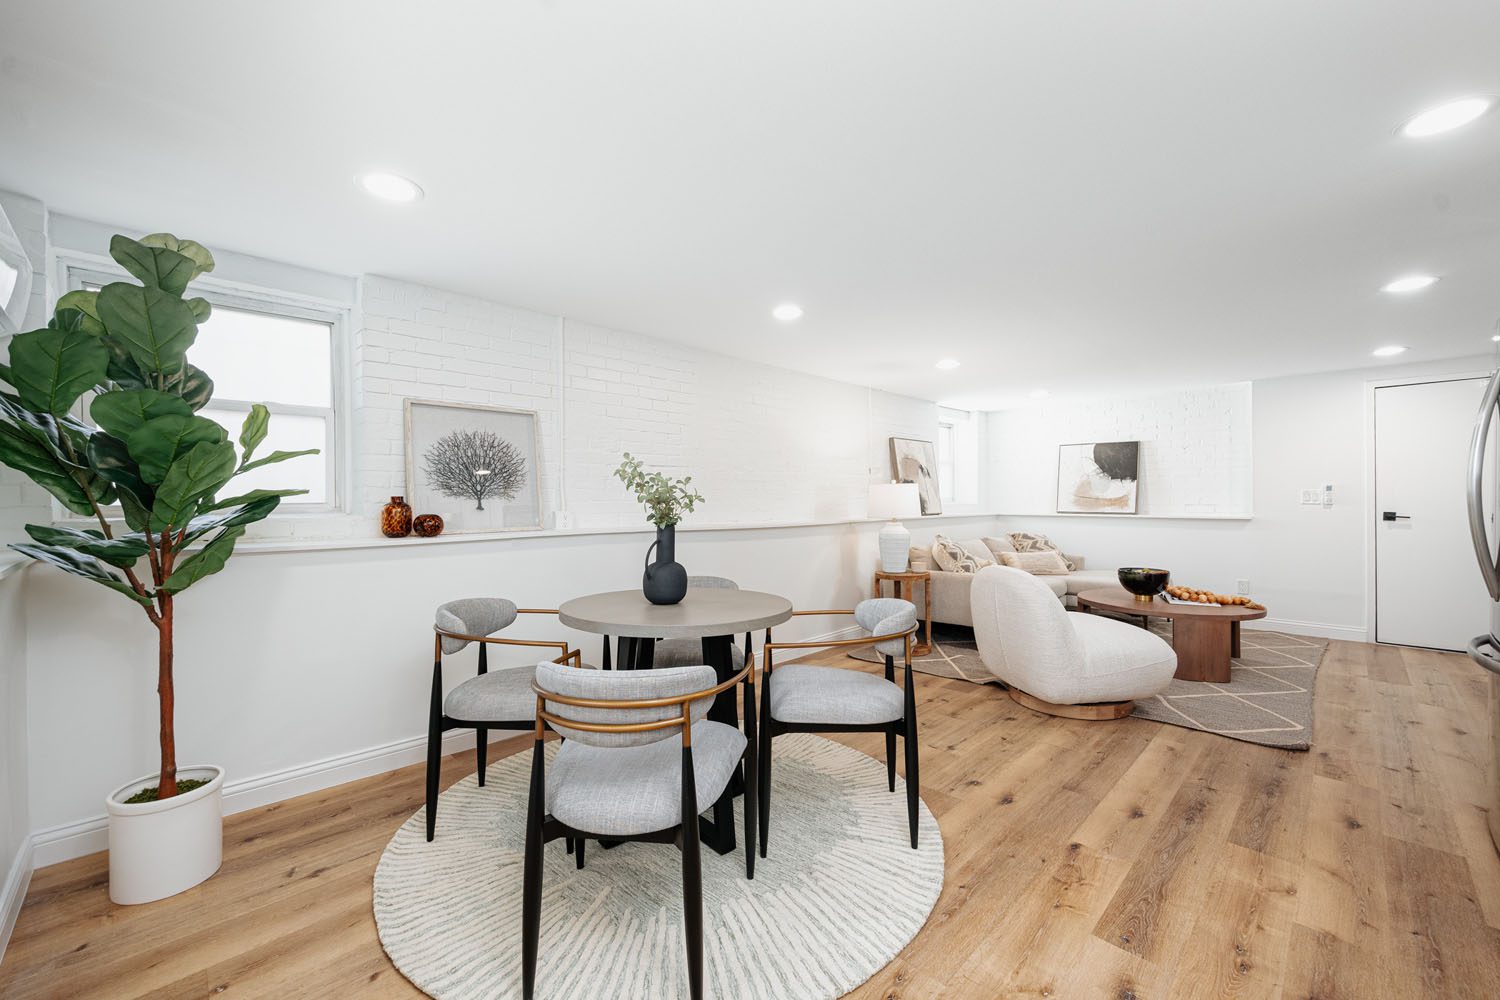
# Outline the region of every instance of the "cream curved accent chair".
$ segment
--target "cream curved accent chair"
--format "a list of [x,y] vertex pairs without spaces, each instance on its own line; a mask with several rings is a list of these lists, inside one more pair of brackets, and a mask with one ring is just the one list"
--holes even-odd
[[1117,620],[1065,610],[1050,589],[1034,576],[1014,568],[993,565],[975,575],[970,598],[978,650],[988,670],[1007,685],[1011,697],[1024,706],[1050,714],[1079,719],[1116,719],[1129,714],[1135,700],[1159,693],[1170,684],[1177,666],[1176,654],[1166,641],[1146,630]]

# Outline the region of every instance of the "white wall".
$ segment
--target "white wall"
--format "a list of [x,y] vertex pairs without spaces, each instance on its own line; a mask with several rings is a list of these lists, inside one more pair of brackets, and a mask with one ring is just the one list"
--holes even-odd
[[28,717],[26,660],[27,628],[23,600],[23,572],[0,570],[0,954],[4,949],[30,877],[31,861],[28,771]]
[[1051,401],[1034,406],[988,414],[989,501],[994,510],[1014,514],[1055,514],[1058,445],[1096,441],[1140,440],[1139,513],[1149,515],[1242,515],[1251,511],[1251,383],[1238,383],[1139,397]]
[[[14,571],[20,557],[0,547],[0,954],[4,951],[30,877],[31,861],[28,770],[26,623],[23,608],[23,573]],[[47,313],[46,214],[41,201],[0,190],[0,205],[13,225],[34,269],[33,290],[21,330],[44,326]],[[25,537],[21,525],[50,518],[49,497],[16,471],[0,466],[0,545]],[[9,337],[0,338],[0,357],[8,358]]]
[[[1367,636],[1368,523],[1367,444],[1369,440],[1368,392],[1371,381],[1489,370],[1494,362],[1478,357],[1423,365],[1392,366],[1256,381],[1251,386],[1249,441],[1253,442],[1253,517],[1247,520],[1177,519],[1074,515],[1017,516],[1001,506],[1002,520],[1010,530],[1042,531],[1068,551],[1083,554],[1092,568],[1111,568],[1126,565],[1160,565],[1171,570],[1176,581],[1233,593],[1239,580],[1249,580],[1251,593],[1268,606],[1268,624],[1292,631],[1363,641]],[[1012,469],[1011,477],[1031,476],[1027,495],[1037,497],[1055,474],[1055,462]],[[1300,505],[1301,489],[1335,486],[1335,505],[1329,509]],[[1011,423],[1003,420],[991,426],[991,441]],[[1092,428],[1085,423],[1078,440],[1091,440]],[[1003,474],[998,468],[992,471],[997,491]],[[1208,487],[1194,486],[1199,495],[1212,495]],[[1160,470],[1150,475],[1174,475],[1176,470]]]

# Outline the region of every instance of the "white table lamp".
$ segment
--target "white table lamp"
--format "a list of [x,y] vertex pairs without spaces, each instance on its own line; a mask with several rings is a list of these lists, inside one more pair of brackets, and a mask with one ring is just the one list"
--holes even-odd
[[868,517],[890,519],[879,533],[879,561],[882,572],[903,573],[907,568],[911,535],[899,519],[921,516],[920,498],[917,485],[913,483],[872,484],[869,488]]

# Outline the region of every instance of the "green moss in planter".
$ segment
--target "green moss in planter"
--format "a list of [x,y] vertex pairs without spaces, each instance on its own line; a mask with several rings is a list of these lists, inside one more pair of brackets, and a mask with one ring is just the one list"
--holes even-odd
[[[124,804],[137,804],[158,801],[159,786],[152,786],[139,791],[126,800]],[[200,779],[187,779],[177,782],[178,794],[181,795],[208,784],[210,780]]]

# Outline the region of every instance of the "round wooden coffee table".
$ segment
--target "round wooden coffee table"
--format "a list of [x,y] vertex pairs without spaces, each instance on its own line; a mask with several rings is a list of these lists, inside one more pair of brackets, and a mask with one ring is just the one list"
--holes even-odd
[[1086,590],[1077,595],[1078,606],[1089,610],[1143,617],[1151,616],[1172,619],[1172,644],[1178,660],[1175,678],[1183,680],[1228,683],[1231,673],[1231,657],[1239,655],[1240,622],[1265,618],[1267,611],[1238,606],[1212,606],[1170,603],[1159,597],[1144,602],[1120,587]]

